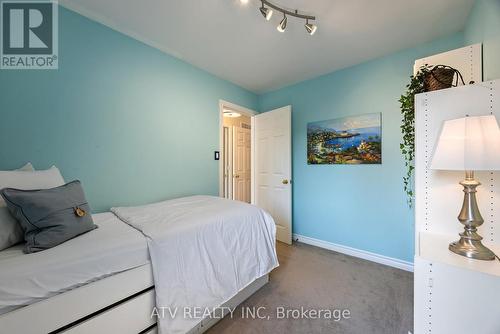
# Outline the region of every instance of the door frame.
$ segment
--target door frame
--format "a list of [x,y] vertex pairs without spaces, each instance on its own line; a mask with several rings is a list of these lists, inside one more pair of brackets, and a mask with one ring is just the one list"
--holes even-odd
[[253,129],[254,121],[253,117],[259,113],[253,110],[221,99],[219,102],[219,167],[219,196],[222,197],[224,193],[224,168],[223,164],[224,158],[224,147],[223,112],[224,108],[230,109],[242,114],[251,118],[251,175],[251,201],[253,204],[254,194],[254,131]]

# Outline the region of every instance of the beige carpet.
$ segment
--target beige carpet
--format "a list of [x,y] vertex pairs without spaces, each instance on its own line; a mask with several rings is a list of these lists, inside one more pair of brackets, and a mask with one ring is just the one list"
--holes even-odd
[[[374,334],[406,334],[413,329],[413,274],[389,267],[330,251],[299,243],[290,246],[278,243],[278,252],[280,266],[271,273],[270,282],[236,309],[232,318],[226,317],[206,333],[242,334],[291,333]],[[321,319],[310,319],[277,318],[283,315],[283,310],[300,309],[301,306],[308,310],[312,309],[349,310],[350,318],[337,321],[323,312]],[[267,319],[253,319],[249,317],[242,317],[242,307],[249,310],[260,308],[260,315]]]

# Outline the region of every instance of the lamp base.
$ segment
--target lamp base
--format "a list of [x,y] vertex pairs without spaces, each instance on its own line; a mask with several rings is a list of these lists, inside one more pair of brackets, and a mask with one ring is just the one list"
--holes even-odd
[[465,180],[459,183],[463,186],[464,198],[462,208],[458,217],[459,221],[464,225],[464,232],[460,233],[460,240],[454,242],[449,245],[449,250],[455,253],[472,259],[483,260],[495,260],[496,258],[495,254],[481,243],[482,238],[477,232],[477,228],[482,225],[484,221],[479,211],[476,199],[476,189],[481,183],[474,179],[474,171],[466,171],[466,176]]
[[461,237],[459,241],[454,242],[449,245],[449,250],[455,253],[472,259],[483,260],[491,261],[496,259],[495,254],[488,248],[482,244],[480,240],[473,240],[463,236],[461,232]]

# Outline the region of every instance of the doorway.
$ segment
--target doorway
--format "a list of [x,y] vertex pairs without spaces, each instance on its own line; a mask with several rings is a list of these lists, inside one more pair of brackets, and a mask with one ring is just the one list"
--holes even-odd
[[258,114],[252,110],[221,100],[220,105],[220,148],[219,171],[219,195],[227,199],[244,201],[256,205],[265,210],[273,217],[277,228],[276,234],[277,240],[290,244],[292,240],[292,171],[291,148],[291,105]]
[[251,110],[226,101],[220,101],[220,124],[221,128],[220,171],[220,196],[228,199],[241,201],[251,203],[252,197],[252,117],[257,113]]

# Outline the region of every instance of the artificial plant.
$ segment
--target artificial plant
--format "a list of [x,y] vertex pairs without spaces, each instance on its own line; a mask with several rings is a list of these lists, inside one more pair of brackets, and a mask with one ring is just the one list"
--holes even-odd
[[413,190],[412,177],[414,171],[415,137],[415,95],[420,93],[425,92],[425,79],[430,73],[432,67],[427,65],[423,65],[416,75],[412,75],[410,82],[406,87],[406,92],[400,97],[399,102],[401,103],[402,123],[400,127],[402,132],[402,141],[400,144],[401,151],[405,160],[406,173],[403,177],[404,190],[407,195],[407,201],[409,206],[412,207],[414,194]]

